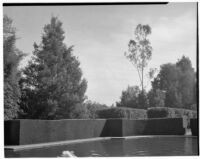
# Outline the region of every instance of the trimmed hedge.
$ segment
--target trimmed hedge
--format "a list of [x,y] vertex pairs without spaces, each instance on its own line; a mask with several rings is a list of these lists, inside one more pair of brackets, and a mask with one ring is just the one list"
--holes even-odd
[[191,119],[190,120],[190,126],[192,134],[192,135],[197,136],[198,136],[198,125],[197,118],[193,118]]
[[99,110],[96,113],[98,118],[103,119],[113,119],[117,118],[132,119],[146,119],[147,117],[150,118],[181,118],[184,116],[188,117],[187,118],[188,123],[189,123],[189,119],[198,117],[197,116],[197,111],[184,109],[175,108],[161,107],[153,107],[146,109],[148,110],[142,109],[138,109],[123,107],[113,107],[115,108],[110,108]]
[[97,113],[99,118],[108,119],[118,118],[131,119],[145,119],[147,118],[146,114],[146,110],[142,109],[137,109],[121,107],[115,107],[113,108],[105,109],[97,111]]
[[168,108],[169,115],[167,116],[173,118],[177,118],[185,116],[187,116],[187,118],[196,118],[197,116],[197,111],[193,110],[186,109],[174,108]]
[[185,133],[185,128],[183,126],[183,119],[181,118],[162,118],[158,119],[150,119],[146,120],[146,126],[144,132],[145,135],[184,135]]
[[124,136],[141,135],[184,135],[185,131],[183,127],[183,118],[163,118],[161,119],[146,119],[140,120],[118,119],[114,119],[102,120],[104,119],[92,120],[77,119],[75,120],[20,120],[4,121],[4,129],[5,145],[16,145],[31,144],[51,142],[68,140],[79,139],[91,138],[96,137],[109,137],[107,136],[116,137]]
[[[189,118],[196,118],[197,116],[197,111],[185,109],[176,108],[162,107],[150,107],[152,108],[148,108],[147,113],[148,114],[152,117],[149,118],[157,118],[157,116],[163,117],[174,118],[179,118],[185,116],[187,116]],[[159,114],[159,115],[155,113],[158,112]]]
[[29,144],[42,143],[60,141],[78,139],[82,139],[95,137],[99,137],[106,133],[106,129],[104,129],[106,121],[107,120],[101,119],[94,120],[80,119],[76,119],[54,120],[30,120],[24,119],[22,120],[15,120],[5,121],[4,124],[4,131],[5,145],[18,145]]
[[155,119],[142,119],[138,120],[126,119],[108,119],[104,128],[106,128],[106,134],[104,134],[105,136],[118,137],[126,136],[141,135],[183,135],[185,134],[185,130],[183,126],[183,119],[181,118],[163,118],[157,119],[159,118]]

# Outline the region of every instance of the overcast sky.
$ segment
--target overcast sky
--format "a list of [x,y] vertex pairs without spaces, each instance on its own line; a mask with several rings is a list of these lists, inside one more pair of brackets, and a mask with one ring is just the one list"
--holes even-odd
[[[135,27],[140,23],[143,24],[149,24],[152,29],[152,34],[149,36],[153,49],[152,59],[149,64],[149,68],[159,68],[161,64],[168,63],[168,62],[175,63],[183,55],[187,56],[191,59],[193,67],[196,69],[196,3],[172,3],[165,5],[122,5],[124,6],[117,5],[113,6],[109,5],[105,6],[52,6],[8,7],[3,7],[3,12],[13,19],[13,23],[17,30],[17,35],[19,38],[16,43],[18,48],[31,56],[33,49],[33,42],[40,43],[44,25],[50,22],[51,15],[57,16],[62,21],[66,36],[65,43],[69,46],[74,44],[74,55],[78,57],[81,64],[83,75],[88,80],[88,86],[86,94],[90,100],[110,105],[120,100],[121,92],[129,86],[139,85],[139,80],[136,69],[131,64],[125,57],[124,53],[127,49],[127,45],[130,39],[135,37],[133,35]],[[29,56],[22,62],[21,66],[25,65],[29,58]]]

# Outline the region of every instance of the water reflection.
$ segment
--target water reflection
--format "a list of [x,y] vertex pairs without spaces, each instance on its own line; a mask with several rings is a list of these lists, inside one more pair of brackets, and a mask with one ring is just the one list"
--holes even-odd
[[101,141],[97,141],[84,143],[72,144],[63,146],[59,146],[46,148],[40,148],[31,150],[17,151],[18,152],[5,151],[5,156],[8,157],[56,157],[60,156],[61,157],[64,151],[73,151],[74,155],[80,157],[90,157],[88,156],[97,157],[104,157],[108,156],[112,157],[129,156],[177,156],[194,155],[198,155],[198,141],[197,137],[191,138],[193,137],[164,137],[148,138],[144,138],[132,139],[114,139]]

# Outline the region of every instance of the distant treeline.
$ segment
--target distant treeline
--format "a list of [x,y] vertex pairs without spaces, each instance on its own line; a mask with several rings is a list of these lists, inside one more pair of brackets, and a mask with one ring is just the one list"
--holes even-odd
[[[118,103],[117,101],[117,106],[121,107],[125,107],[145,109],[149,107],[165,107],[180,108],[191,109],[196,110],[197,93],[197,85],[196,74],[192,66],[190,59],[187,57],[183,56],[180,60],[178,60],[175,64],[171,63],[164,64],[160,66],[160,70],[158,74],[153,80],[151,83],[152,87],[151,87],[150,91],[144,93],[145,97],[146,98],[141,98],[141,91],[139,87],[137,86],[128,86],[128,88],[124,91],[122,91],[121,99]],[[141,101],[142,99],[144,103],[142,106]]]

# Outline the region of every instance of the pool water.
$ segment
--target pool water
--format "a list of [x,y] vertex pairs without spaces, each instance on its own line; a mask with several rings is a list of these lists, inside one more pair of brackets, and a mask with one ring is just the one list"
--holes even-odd
[[140,156],[173,156],[198,155],[198,141],[197,137],[144,137],[140,138],[134,138],[130,139],[118,138],[107,140],[96,141],[80,143],[70,144],[66,145],[41,148],[26,150],[17,151],[5,150],[5,157],[61,157],[64,151],[73,151],[75,156],[80,157],[117,157]]

